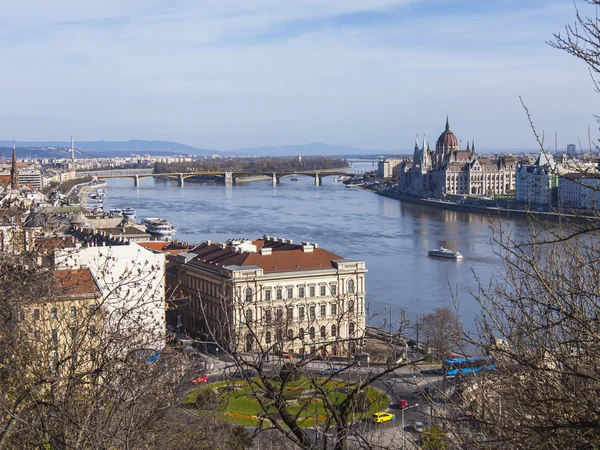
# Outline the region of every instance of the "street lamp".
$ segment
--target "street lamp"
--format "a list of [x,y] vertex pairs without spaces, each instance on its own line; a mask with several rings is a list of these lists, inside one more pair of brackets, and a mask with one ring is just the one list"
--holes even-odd
[[402,450],[406,449],[405,448],[405,431],[404,412],[405,410],[417,407],[420,405],[418,403],[414,405],[407,408],[405,408],[401,410],[402,426],[402,431],[403,441]]

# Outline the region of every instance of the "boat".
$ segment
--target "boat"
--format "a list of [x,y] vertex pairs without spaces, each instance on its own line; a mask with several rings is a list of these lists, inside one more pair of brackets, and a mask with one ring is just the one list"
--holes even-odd
[[448,249],[447,249],[442,246],[438,249],[431,250],[427,250],[429,256],[430,256],[453,259],[462,259],[463,257],[462,253],[459,251],[452,251]]
[[110,214],[113,215],[122,215],[123,211],[122,209],[118,208],[114,208],[110,210]]
[[135,209],[131,208],[125,208],[122,210],[122,214],[124,218],[130,219],[134,219],[136,218],[136,214]]
[[290,181],[294,181],[298,182],[301,180],[297,177],[292,177],[291,176]]
[[338,176],[334,178],[334,182],[342,182],[347,180],[350,178],[347,176]]
[[147,218],[142,220],[142,224],[146,225],[146,231],[151,234],[160,235],[170,235],[175,233],[176,231],[172,224],[167,221],[167,220],[159,218]]

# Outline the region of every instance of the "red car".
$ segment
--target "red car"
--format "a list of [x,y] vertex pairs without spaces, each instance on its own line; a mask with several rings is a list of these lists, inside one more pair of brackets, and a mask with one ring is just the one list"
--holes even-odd
[[398,408],[401,409],[405,409],[409,408],[408,400],[402,399],[398,401]]
[[205,374],[201,374],[189,381],[193,384],[200,384],[208,382],[208,376]]

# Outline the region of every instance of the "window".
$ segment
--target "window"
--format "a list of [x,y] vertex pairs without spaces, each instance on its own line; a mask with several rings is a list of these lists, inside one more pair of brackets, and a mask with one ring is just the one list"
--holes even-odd
[[89,305],[88,309],[90,317],[96,313],[98,306],[94,304],[90,305]]
[[246,298],[246,302],[249,303],[252,301],[252,289],[247,287],[245,296]]
[[330,289],[331,291],[331,295],[333,296],[337,295],[337,285],[331,285]]
[[94,325],[90,325],[89,327],[89,331],[91,336],[94,337],[96,336],[96,326]]
[[335,316],[336,314],[337,316],[337,304],[333,303],[331,305],[331,314]]
[[299,320],[304,320],[305,316],[305,310],[304,306],[300,306],[298,309]]
[[71,329],[70,327],[70,332],[72,341],[75,341],[77,338],[77,329],[73,327]]
[[277,289],[276,292],[276,298],[279,300],[283,299],[282,298],[282,289]]
[[309,293],[310,297],[315,297],[315,287],[313,286],[312,285],[309,289]]
[[279,329],[278,331],[277,329],[277,341],[280,342],[283,340],[283,330]]
[[292,329],[288,329],[287,332],[287,339],[289,340],[293,340],[294,336],[293,335],[293,331]]
[[300,328],[299,331],[299,339],[303,341],[304,339],[305,332],[304,328]]
[[267,345],[270,345],[271,343],[271,332],[267,331],[265,335],[265,341]]
[[56,329],[52,329],[52,342],[55,347],[59,346],[58,345],[58,332]]
[[350,312],[354,312],[354,301],[352,300],[348,300],[348,311]]
[[320,327],[320,334],[322,339],[326,338],[326,334],[327,334],[325,325]]
[[269,310],[265,310],[265,320],[267,324],[270,324],[272,320],[272,313],[270,309]]
[[57,308],[53,307],[50,312],[50,318],[53,320],[57,320]]
[[33,312],[33,317],[35,321],[40,320],[40,309],[35,308]]
[[41,334],[40,330],[35,329],[37,330],[34,331],[34,335],[36,342],[39,342],[41,338]]
[[310,306],[310,319],[313,320],[315,319],[316,315],[316,309],[314,305]]
[[293,288],[288,288],[287,291],[287,298],[289,299],[293,298]]
[[331,333],[332,337],[337,337],[337,329],[336,325],[332,325],[331,328]]
[[299,287],[298,290],[298,297],[300,298],[304,298],[305,296],[305,288],[303,287]]
[[276,312],[276,320],[280,322],[283,318],[283,310],[282,308],[278,308]]
[[321,317],[326,317],[326,304],[322,304],[321,306],[320,304],[320,313]]
[[324,285],[320,286],[320,296],[326,296],[326,287],[327,286]]
[[348,294],[352,294],[354,293],[354,289],[355,285],[354,286],[354,281],[353,279],[349,279],[347,285]]
[[270,301],[271,299],[271,291],[272,290],[269,289],[265,290],[265,299],[266,301]]
[[92,362],[96,362],[97,360],[97,354],[95,349],[91,349],[90,352],[90,359]]
[[292,320],[293,318],[293,307],[288,307],[286,313],[286,319],[288,320]]
[[75,306],[71,306],[70,309],[70,314],[71,318],[76,318],[77,316],[77,307]]
[[314,327],[310,327],[309,332],[310,339],[313,341],[315,340],[315,329]]
[[355,332],[355,324],[351,322],[349,325],[349,336],[352,337],[354,336]]
[[245,314],[246,319],[246,323],[251,323],[252,321],[253,315],[252,310],[248,309]]

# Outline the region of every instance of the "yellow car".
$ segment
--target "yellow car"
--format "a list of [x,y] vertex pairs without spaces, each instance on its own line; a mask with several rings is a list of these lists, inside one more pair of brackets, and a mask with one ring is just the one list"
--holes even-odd
[[371,419],[373,423],[381,423],[389,421],[395,421],[396,419],[395,415],[390,413],[384,412],[378,412],[374,414],[373,415]]

